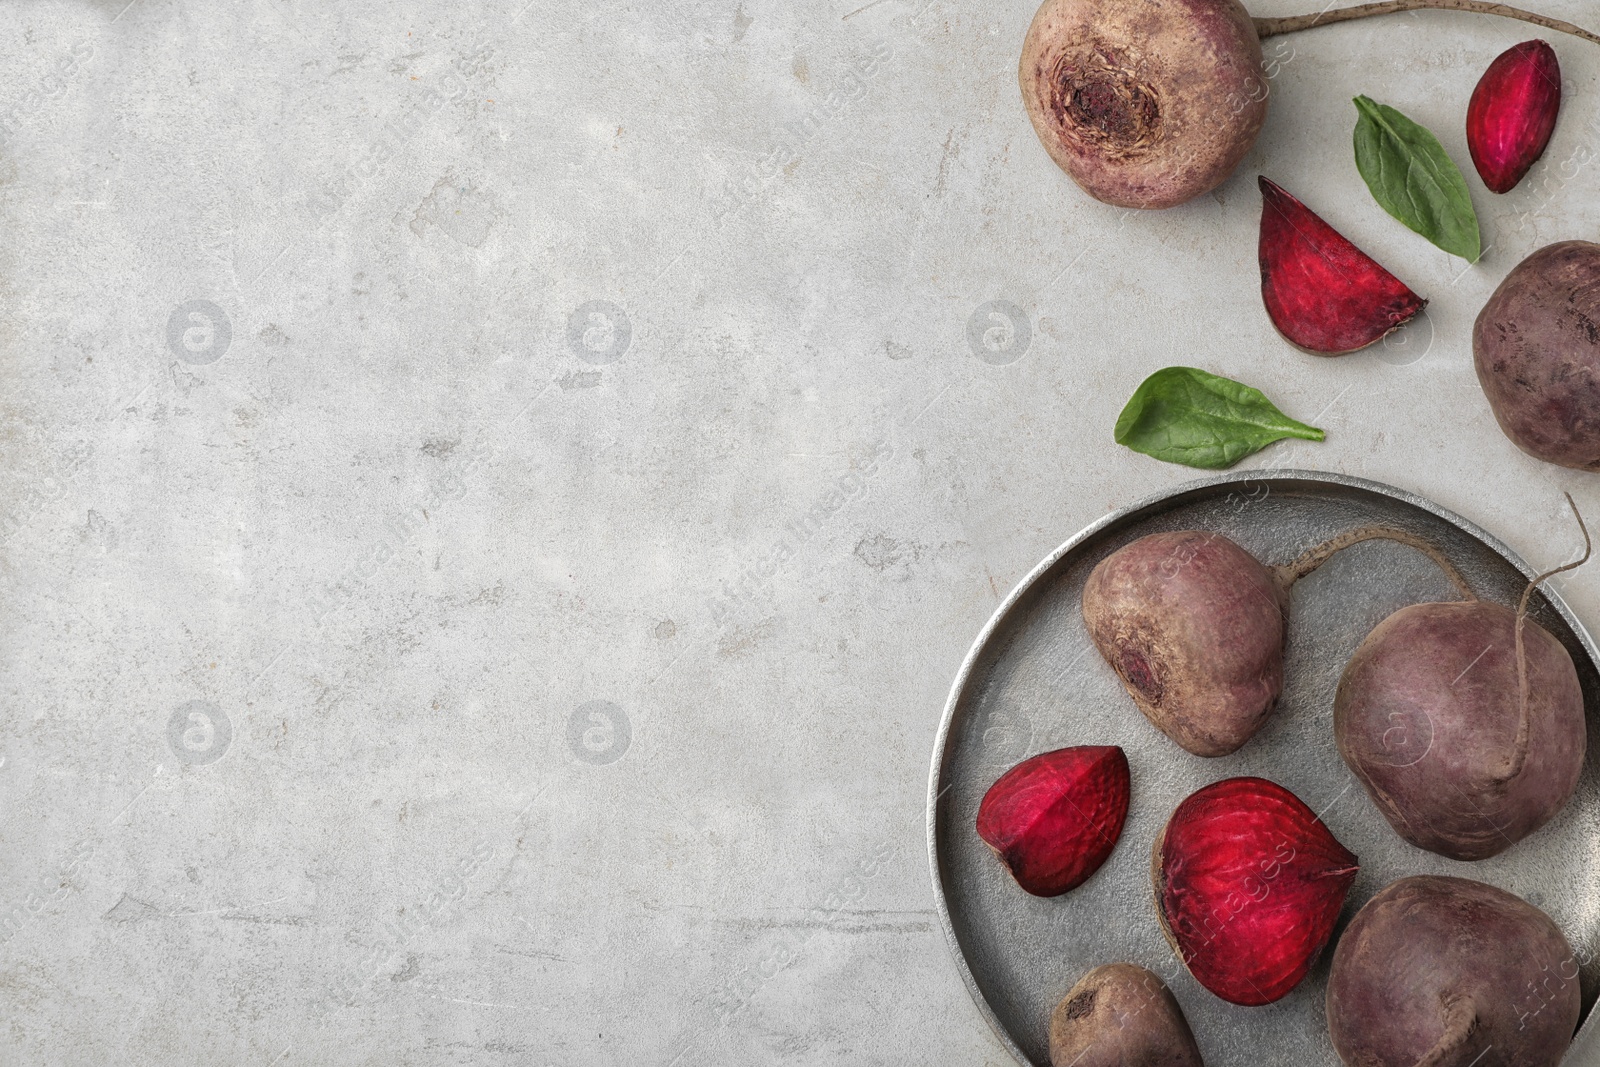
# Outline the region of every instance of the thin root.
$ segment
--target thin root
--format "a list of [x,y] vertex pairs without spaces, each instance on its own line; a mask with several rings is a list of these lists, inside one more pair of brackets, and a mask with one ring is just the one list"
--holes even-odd
[[1423,9],[1445,10],[1496,15],[1519,20],[1550,30],[1570,34],[1600,45],[1600,36],[1567,22],[1488,0],[1381,0],[1348,8],[1297,16],[1253,19],[1257,33],[1261,39],[1345,21]]
[[1529,601],[1534,590],[1546,580],[1558,574],[1580,567],[1589,560],[1592,552],[1592,542],[1585,523],[1570,494],[1564,494],[1584,536],[1585,544],[1583,555],[1579,559],[1546,571],[1530,581],[1524,590],[1519,602],[1514,629],[1514,639],[1518,676],[1520,721],[1512,757],[1501,780],[1508,781],[1515,778],[1521,773],[1530,744],[1529,685],[1524,640],[1524,629]]
[[1348,531],[1310,549],[1289,563],[1273,568],[1280,583],[1286,590],[1296,582],[1313,572],[1342,550],[1364,541],[1378,539],[1393,541],[1414,548],[1428,556],[1444,573],[1466,601],[1477,601],[1477,596],[1455,565],[1429,542],[1415,535],[1391,527],[1371,526]]

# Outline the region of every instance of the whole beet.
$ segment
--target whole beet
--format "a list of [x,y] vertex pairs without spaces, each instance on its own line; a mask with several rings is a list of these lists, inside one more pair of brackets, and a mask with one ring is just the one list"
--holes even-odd
[[1174,996],[1155,974],[1141,967],[1125,963],[1114,963],[1090,970],[1065,996],[1050,1015],[1049,1046],[1052,1067],[1202,1067],[1202,1060],[1191,1030]]
[[1341,677],[1335,698],[1334,727],[1338,750],[1398,834],[1419,847],[1462,861],[1492,857],[1548,822],[1573,794],[1582,767],[1586,740],[1583,696],[1571,657],[1558,640],[1531,620],[1523,619],[1522,645],[1526,656],[1525,712],[1517,659],[1517,612],[1498,603],[1474,602],[1413,604],[1390,615],[1363,640]]
[[1476,320],[1473,337],[1475,365],[1480,383],[1503,433],[1527,453],[1555,464],[1586,470],[1600,470],[1600,244],[1570,240],[1541,248],[1517,265],[1494,292]]
[[1221,756],[1235,751],[1257,731],[1273,710],[1282,688],[1287,594],[1274,573],[1234,542],[1215,532],[1181,531],[1148,535],[1118,550],[1095,567],[1083,588],[1082,610],[1089,635],[1147,719],[1188,751],[1201,756]]
[[1267,112],[1267,94],[1260,45],[1252,18],[1236,0],[1045,0],[1033,19],[1023,47],[1018,77],[1025,106],[1038,136],[1055,162],[1092,197],[1110,204],[1134,208],[1164,208],[1190,200],[1222,183],[1254,144]]
[[1350,922],[1333,956],[1326,998],[1326,1011],[1332,1042],[1344,1063],[1359,1067],[1554,1067],[1569,1045],[1580,1014],[1580,996],[1575,955],[1555,923],[1541,911],[1508,892],[1469,879],[1418,875],[1391,883],[1366,904]]

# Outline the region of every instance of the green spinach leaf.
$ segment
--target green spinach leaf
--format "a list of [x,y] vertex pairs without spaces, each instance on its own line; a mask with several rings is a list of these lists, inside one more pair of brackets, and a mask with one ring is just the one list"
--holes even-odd
[[1357,167],[1375,199],[1388,213],[1447,252],[1475,263],[1481,253],[1480,227],[1463,174],[1432,133],[1393,108],[1360,95],[1354,100],[1359,114],[1354,133],[1354,148]]
[[1321,442],[1325,437],[1324,431],[1288,418],[1256,388],[1191,367],[1169,367],[1154,373],[1139,386],[1117,420],[1114,434],[1116,442],[1157,459],[1204,469],[1224,469],[1276,441],[1289,437]]

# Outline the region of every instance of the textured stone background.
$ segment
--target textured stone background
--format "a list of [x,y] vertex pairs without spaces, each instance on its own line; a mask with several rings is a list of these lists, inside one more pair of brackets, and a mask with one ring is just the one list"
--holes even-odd
[[[1495,199],[1471,178],[1492,251],[1469,271],[1383,215],[1353,170],[1350,97],[1364,91],[1433,127],[1462,162],[1465,99],[1491,57],[1531,33],[1513,22],[1432,13],[1320,30],[1275,46],[1274,110],[1255,153],[1217,194],[1168,213],[1126,214],[1088,201],[1050,164],[1023,117],[1012,69],[1033,2],[653,3],[15,0],[0,10],[0,503],[0,857],[0,1064],[995,1064],[1006,1058],[970,1003],[936,922],[923,841],[927,760],[950,677],[998,598],[1048,550],[1106,511],[1191,477],[1110,442],[1116,410],[1151,369],[1184,362],[1250,381],[1330,436],[1246,460],[1338,470],[1414,489],[1482,524],[1543,566],[1577,545],[1562,489],[1600,520],[1596,479],[1527,460],[1497,432],[1470,368],[1470,321],[1506,269],[1539,244],[1598,232],[1600,51],[1554,37],[1572,91],[1546,161],[1515,193]],[[1371,353],[1322,362],[1283,344],[1260,309],[1255,260],[1258,170],[1282,182],[1434,301],[1426,318]],[[1600,569],[1560,586],[1582,617],[1600,618]],[[1595,21],[1585,0],[1537,0],[1551,14]]]

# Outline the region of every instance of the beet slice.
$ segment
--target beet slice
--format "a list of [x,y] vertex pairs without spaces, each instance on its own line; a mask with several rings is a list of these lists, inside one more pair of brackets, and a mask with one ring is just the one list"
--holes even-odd
[[1242,777],[1221,780],[1198,790],[1177,807],[1152,849],[1152,869],[1158,916],[1169,941],[1199,983],[1226,1002],[1256,1007],[1281,999],[1302,981],[1331,935],[1346,895],[1358,872],[1358,859],[1340,844],[1312,810],[1286,788],[1262,778]]
[[1489,189],[1502,195],[1516,186],[1544,153],[1554,129],[1562,97],[1559,61],[1552,47],[1541,39],[1517,44],[1494,60],[1476,86],[1469,102],[1466,130],[1468,148],[1479,175]]
[[1260,228],[1259,255],[1263,297],[1268,314],[1279,332],[1295,346],[1318,355],[1340,355],[1369,346],[1416,316],[1428,303],[1289,193],[1265,177],[1258,178],[1264,201]]
[[999,778],[982,799],[977,819],[977,832],[994,849],[1023,890],[1038,896],[1056,896],[1080,885],[1104,863],[1120,837],[1130,800],[1130,770],[1123,749],[1113,746],[1081,746],[1052,751],[1024,760]]

